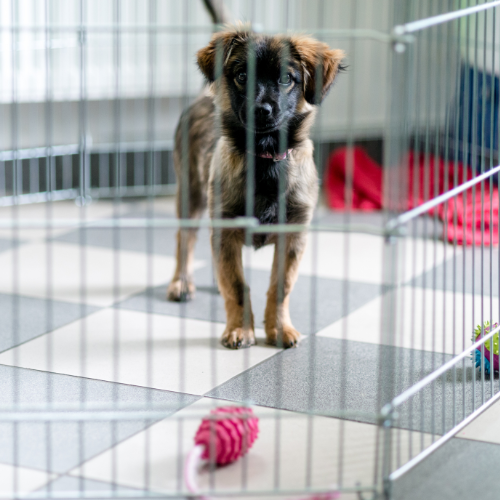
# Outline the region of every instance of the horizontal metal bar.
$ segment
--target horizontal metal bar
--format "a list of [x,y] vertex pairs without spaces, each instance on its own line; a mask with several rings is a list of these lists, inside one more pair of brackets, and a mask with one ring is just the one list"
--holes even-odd
[[[201,25],[142,25],[138,26],[116,25],[101,25],[97,26],[81,25],[37,26],[15,25],[2,24],[0,27],[0,32],[10,32],[14,33],[23,32],[61,32],[78,33],[82,32],[89,33],[126,33],[130,34],[139,33],[184,33],[188,32],[199,33],[213,33],[213,24]],[[384,32],[371,29],[316,29],[312,28],[307,30],[308,34],[327,36],[333,36],[343,38],[362,38],[373,39],[385,42],[391,42],[394,37]],[[270,30],[264,29],[260,24],[256,24],[252,27],[255,32],[267,34],[283,34],[284,30]],[[292,33],[298,33],[295,29]]]
[[390,482],[398,479],[421,462],[453,437],[477,417],[500,399],[500,392],[499,392],[491,398],[485,403],[447,433],[404,465],[389,475]]
[[13,411],[0,413],[0,422],[31,422],[35,421],[39,422],[62,421],[80,422],[87,421],[111,421],[160,420],[170,415],[168,411],[143,410],[145,411],[134,411],[122,412],[118,411],[100,412],[87,412],[83,411],[75,412],[55,412],[51,411],[43,412],[17,412]]
[[141,25],[128,25],[104,24],[96,26],[76,24],[72,25],[34,25],[30,26],[26,25],[10,24],[2,24],[0,27],[0,32],[10,32],[14,33],[23,32],[41,32],[58,33],[62,32],[77,33],[83,32],[88,33],[99,33],[108,32],[113,33],[117,32],[122,33],[141,33],[162,32],[183,33],[187,31],[198,32],[205,32],[209,33],[213,32],[213,24],[201,25]]
[[327,495],[328,493],[337,492],[345,494],[366,493],[376,493],[376,486],[335,487],[325,488],[274,489],[270,490],[261,489],[257,490],[246,489],[232,490],[222,490],[216,489],[203,491],[196,493],[191,493],[176,491],[148,491],[137,489],[137,491],[121,490],[118,484],[116,490],[107,491],[94,491],[90,490],[78,491],[37,491],[28,493],[24,495],[19,492],[0,492],[0,499],[10,499],[14,498],[19,499],[26,498],[24,499],[82,498],[147,498],[151,499],[174,498],[195,498],[199,499],[201,495],[215,495],[219,497],[259,497],[264,496],[268,497],[281,496],[314,495]]
[[6,196],[0,197],[0,207],[6,207],[10,206],[40,203],[51,201],[55,201],[72,200],[78,197],[80,193],[79,189],[74,189],[56,190],[49,192],[28,193],[15,196]]
[[499,325],[486,335],[449,361],[414,385],[392,400],[389,406],[394,409],[402,404],[425,387],[445,373],[456,364],[464,358],[471,354],[474,350],[478,348],[497,333],[500,331],[500,325]]
[[66,145],[46,147],[27,148],[15,150],[0,151],[0,161],[8,161],[41,158],[52,156],[62,156],[78,154],[82,148],[77,144],[69,144],[71,145]]
[[[129,403],[122,404],[118,403],[111,403],[106,404],[100,403],[78,403],[16,404],[0,406],[0,422],[32,421],[105,421],[144,420],[158,420],[163,418],[189,420],[212,419],[217,420],[226,418],[226,415],[213,415],[209,412],[220,406],[206,404],[193,409],[188,406],[181,407],[154,403],[133,404]],[[375,422],[380,420],[381,415],[360,411],[343,410],[332,412],[309,411],[305,412],[288,412],[280,418],[287,419],[294,419],[314,417],[345,419],[371,419]],[[260,419],[276,419],[276,411],[260,412],[261,408],[257,407],[250,401],[239,405],[257,410]],[[178,413],[181,408],[183,410],[182,414]]]
[[422,204],[415,208],[404,213],[389,221],[386,225],[388,232],[392,231],[398,227],[407,223],[411,220],[421,215],[472,187],[477,184],[500,172],[500,165],[499,165],[452,189]]
[[[162,420],[167,417],[169,418],[185,420],[193,420],[210,419],[210,415],[206,413],[202,414],[177,416],[172,410],[146,410],[125,411],[119,410],[101,411],[97,412],[93,411],[42,411],[30,412],[24,411],[20,412],[12,411],[0,413],[0,422],[57,422],[61,421],[70,422],[101,421],[135,421]],[[285,418],[304,418],[312,416],[320,416],[326,418],[348,419],[369,417],[375,420],[380,417],[376,415],[364,415],[357,412],[339,412],[339,414],[314,414],[306,413],[299,415]],[[259,415],[259,419],[274,419],[277,417],[274,415]]]
[[[93,199],[122,197],[124,198],[129,197],[158,196],[166,196],[175,194],[177,188],[175,184],[164,184],[166,185],[143,186],[130,186],[115,188],[91,188],[85,192]],[[28,193],[15,196],[10,196],[0,197],[0,207],[4,207],[16,205],[22,205],[40,203],[55,201],[74,200],[80,197],[81,193],[77,187],[76,189],[56,190],[48,192]]]
[[[96,153],[106,153],[110,154],[119,153],[159,151],[172,151],[173,147],[173,140],[165,140],[161,141],[118,142],[97,144],[87,143],[84,151],[89,154]],[[8,161],[59,156],[73,155],[81,153],[84,149],[78,144],[70,144],[68,145],[60,145],[45,147],[25,148],[21,149],[0,151],[0,161]]]
[[394,26],[393,33],[398,36],[412,33],[457,19],[496,7],[500,6],[500,0],[497,0],[490,2],[450,12],[411,22],[401,25]]
[[[240,217],[232,219],[213,219],[139,218],[123,218],[94,220],[86,221],[79,219],[8,219],[0,220],[0,229],[32,229],[52,227],[57,228],[87,229],[106,228],[120,228],[124,229],[145,228],[240,228],[256,234],[281,233],[292,233],[312,231],[319,232],[344,232],[369,234],[381,237],[391,235],[401,236],[401,232],[393,231],[389,233],[382,227],[372,226],[365,224],[328,224],[322,223],[306,225],[300,224],[259,224],[258,218],[250,217]],[[40,195],[40,201],[48,201],[44,197]],[[149,188],[145,186],[146,194]],[[3,201],[0,197],[0,207]],[[132,196],[133,192],[128,194]]]
[[258,219],[251,217],[238,217],[240,218],[211,220],[212,219],[199,219],[153,218],[149,219],[145,218],[127,218],[105,219],[94,221],[84,221],[77,219],[18,219],[20,220],[10,219],[0,220],[0,228],[4,229],[21,228],[44,228],[49,227],[66,228],[85,228],[89,229],[96,228],[177,228],[208,228],[212,227],[231,228],[251,228],[258,225]]

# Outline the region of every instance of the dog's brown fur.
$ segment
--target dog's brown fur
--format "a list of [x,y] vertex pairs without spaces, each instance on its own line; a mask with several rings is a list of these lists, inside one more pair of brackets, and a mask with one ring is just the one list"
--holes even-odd
[[[340,50],[330,50],[327,45],[307,36],[267,37],[253,34],[240,26],[214,35],[208,46],[198,52],[198,65],[211,85],[181,117],[175,136],[174,162],[178,178],[177,213],[180,218],[199,218],[208,204],[210,217],[227,219],[246,215],[247,152],[242,142],[244,124],[235,111],[235,95],[245,92],[238,80],[232,77],[231,68],[246,60],[249,44],[261,54],[270,54],[281,67],[283,58],[290,64],[293,80],[284,87],[280,80],[280,100],[286,92],[294,106],[292,118],[287,122],[289,156],[278,165],[258,154],[258,143],[254,160],[256,172],[274,169],[285,173],[284,217],[287,223],[306,224],[310,222],[317,199],[318,182],[309,132],[314,120],[317,106],[326,95],[339,69],[344,53]],[[222,339],[223,346],[235,348],[249,346],[255,344],[254,321],[242,264],[242,247],[246,241],[243,229],[212,230],[211,241],[219,289],[225,301],[227,324]],[[275,253],[265,315],[265,330],[268,343],[288,347],[297,345],[301,334],[293,327],[289,313],[289,296],[297,277],[299,264],[305,248],[306,238],[305,233],[289,233],[281,236],[270,234],[254,234],[253,243],[256,248],[266,244],[275,244]],[[177,234],[177,267],[167,293],[168,300],[180,301],[191,298],[196,290],[191,276],[196,229],[182,229]],[[263,223],[278,223],[279,194],[273,195],[275,186],[265,187],[260,182],[255,189],[255,215]],[[265,132],[260,135],[255,136],[271,143]],[[220,125],[220,132],[215,131],[217,121]],[[216,74],[219,66],[222,74]]]

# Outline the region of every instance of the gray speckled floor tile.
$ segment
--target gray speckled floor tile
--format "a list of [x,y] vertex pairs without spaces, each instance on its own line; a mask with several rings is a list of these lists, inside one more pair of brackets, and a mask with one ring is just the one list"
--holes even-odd
[[[343,299],[345,295],[344,281],[340,280],[303,276],[299,276],[291,295],[290,304],[291,317],[295,327],[304,334],[316,332],[355,310],[379,295],[381,290],[379,285],[349,282],[347,301]],[[225,323],[224,303],[214,283],[210,265],[195,271],[195,281],[197,288],[196,296],[192,301],[182,304],[165,301],[166,285],[141,293],[122,302],[118,307],[140,311],[150,311],[154,313]],[[256,327],[262,327],[266,298],[270,274],[264,271],[247,269],[245,273],[251,290],[251,297]]]
[[497,500],[500,496],[500,488],[497,471],[500,460],[500,445],[460,439],[453,439],[434,452],[421,463],[400,478],[393,486],[393,500],[469,500],[473,498],[484,500]]
[[[327,415],[342,416],[342,409],[356,413],[349,419],[375,424],[381,402],[387,402],[436,369],[452,356],[434,354],[430,352],[376,345],[366,343],[311,336],[303,341],[298,348],[284,351],[252,368],[209,392],[206,396],[234,401],[243,401],[248,398],[259,405],[303,412],[311,410]],[[458,421],[463,420],[462,407],[462,387],[465,387],[465,402],[466,416],[472,412],[473,367],[470,361],[466,360],[464,374],[461,364],[456,371],[456,386],[453,380],[453,373],[449,372],[445,380],[441,378],[398,409],[397,427],[441,434],[448,430],[453,427],[453,407]],[[481,403],[481,380],[477,378],[475,394],[477,408]],[[485,396],[489,398],[489,384],[485,384]],[[384,366],[393,366],[393,370],[383,370]]]
[[[77,492],[83,497],[86,495],[96,499],[105,498],[109,498],[114,493],[120,493],[124,495],[129,499],[142,498],[152,495],[152,493],[146,491],[90,479],[70,476],[62,476],[30,495],[27,495],[26,498],[35,498],[42,493],[51,494],[57,494],[59,498],[67,493],[69,498]],[[102,493],[102,497],[98,496]]]
[[[449,258],[445,262],[415,279],[412,283],[419,287],[436,288],[442,290],[462,292],[478,294],[483,294],[489,312],[490,280],[490,269],[491,271],[491,296],[499,297],[499,248],[491,248],[491,264],[490,260],[490,247],[480,248],[460,248],[457,252],[455,259],[453,255],[453,250],[451,246],[448,251]],[[464,261],[465,263],[465,274],[464,271]]]
[[0,336],[0,352],[7,350],[15,346],[88,315],[99,309],[95,307],[57,301],[49,301],[42,299],[4,294],[0,294]]
[[[81,424],[74,421],[45,422],[27,421],[16,423],[0,423],[0,462],[59,473],[65,473],[83,462],[142,430],[154,421],[136,421],[87,421]],[[165,416],[199,399],[195,396],[75,377],[4,366],[0,365],[0,404],[9,405],[16,400],[21,403],[37,404],[49,401],[62,404],[79,402],[83,396],[87,402],[98,403],[108,403],[115,398],[118,402],[135,404],[151,402],[166,404]]]
[[[72,231],[57,237],[53,240],[62,242],[109,248],[117,248],[123,250],[164,255],[174,256],[176,251],[176,228],[156,228],[148,230],[140,228],[120,228],[116,230],[105,228],[88,228],[81,231]],[[209,241],[209,230],[204,228],[199,230],[198,235],[198,242],[195,249],[195,258],[202,259],[211,259],[211,251]],[[172,216],[162,216],[174,220]],[[146,214],[137,214],[137,218]]]

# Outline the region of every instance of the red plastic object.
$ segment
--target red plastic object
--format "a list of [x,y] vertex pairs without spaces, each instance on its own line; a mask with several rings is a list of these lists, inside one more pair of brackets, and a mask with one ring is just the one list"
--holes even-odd
[[[380,210],[383,205],[383,169],[359,147],[339,149],[331,154],[325,174],[324,189],[328,205],[335,210],[360,210],[369,211]],[[470,189],[428,211],[429,215],[437,214],[438,218],[443,221],[443,238],[451,243],[455,242],[460,245],[499,245],[499,195],[497,186],[493,186],[490,194],[489,180],[484,185],[484,193],[481,184],[477,184],[475,190]],[[401,162],[393,167],[393,178],[399,172],[400,205],[393,208],[399,211],[409,210],[450,189],[456,185],[473,178],[475,174],[468,168],[450,161],[446,162],[432,155],[427,158],[410,152]]]
[[212,418],[203,419],[194,439],[196,445],[201,445],[206,448],[200,458],[207,459],[211,459],[212,453],[218,465],[224,465],[232,462],[243,456],[251,447],[258,435],[259,430],[258,425],[258,418],[254,416],[253,412],[250,408],[242,407],[222,407],[211,411]]

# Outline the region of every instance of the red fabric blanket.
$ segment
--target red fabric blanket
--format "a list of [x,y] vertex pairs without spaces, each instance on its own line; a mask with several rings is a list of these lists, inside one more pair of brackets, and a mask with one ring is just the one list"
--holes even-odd
[[[481,184],[476,184],[475,193],[470,189],[433,209],[427,213],[437,214],[444,224],[444,237],[450,242],[456,242],[461,245],[481,245],[483,223],[484,227],[483,239],[484,245],[498,245],[499,239],[498,223],[499,209],[498,187],[494,187],[490,194],[489,181],[486,181],[484,191],[484,207],[481,203]],[[352,194],[349,209],[371,211],[382,209],[383,201],[382,181],[383,177],[382,168],[365,153],[363,149],[355,147],[350,151],[346,148],[335,151],[330,157],[325,176],[324,188],[328,205],[333,209],[342,210],[346,209],[345,193],[346,167],[348,161],[352,161]],[[405,178],[408,186],[407,206],[401,209],[412,209],[455,185],[455,176],[453,162],[446,163],[440,158],[437,163],[433,156],[426,161],[423,156],[416,157],[413,153],[409,153],[406,160],[408,174]],[[458,184],[464,183],[464,172],[467,180],[473,177],[473,171],[458,164]],[[492,238],[490,238],[490,226],[492,231]],[[418,186],[414,185],[416,179]]]

